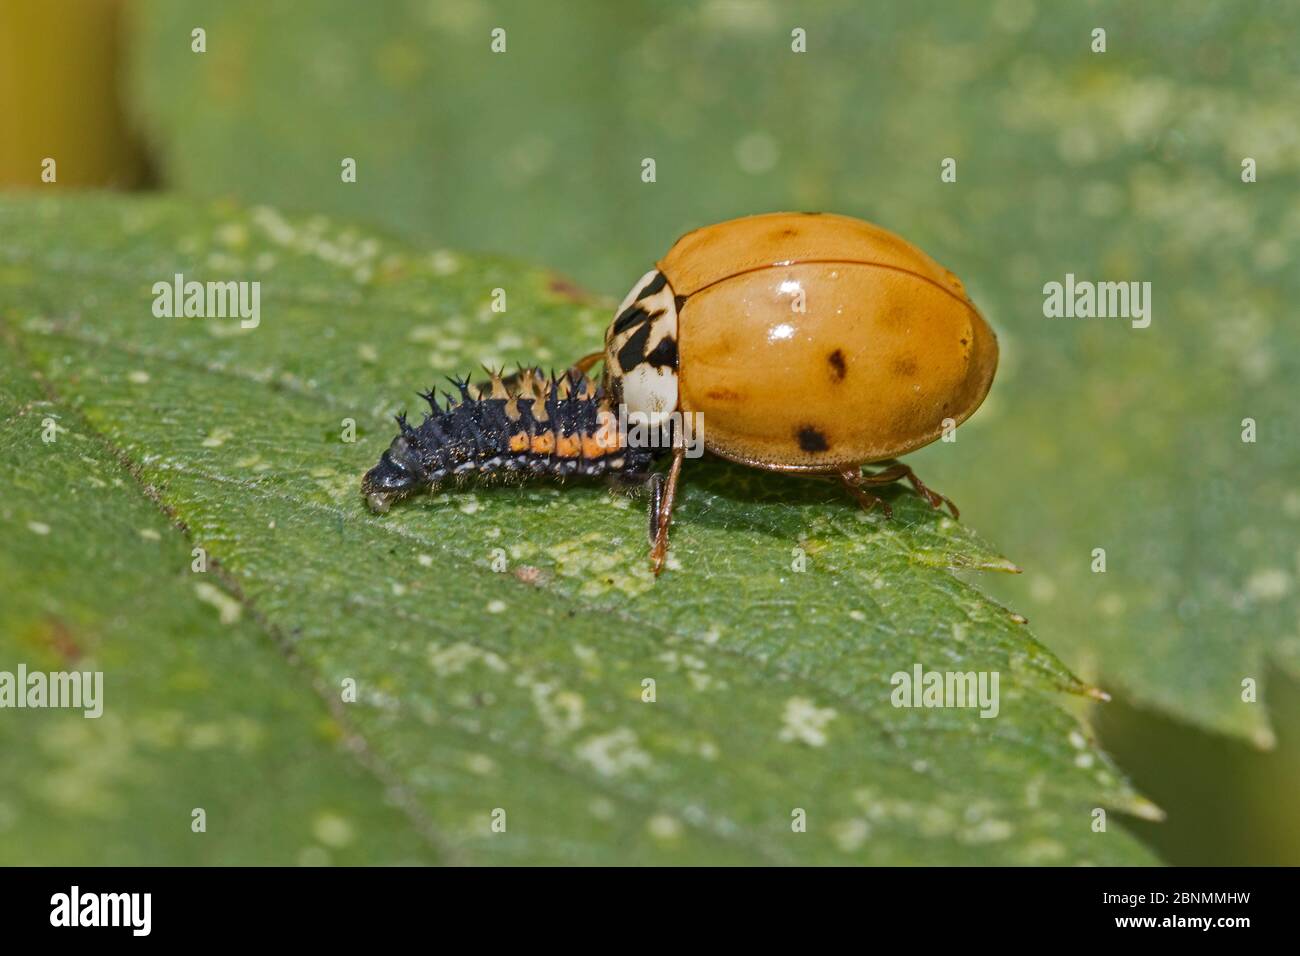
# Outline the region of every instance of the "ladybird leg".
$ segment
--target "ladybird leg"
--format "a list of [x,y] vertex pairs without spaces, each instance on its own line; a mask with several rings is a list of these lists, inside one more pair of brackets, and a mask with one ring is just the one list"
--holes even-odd
[[648,532],[649,542],[652,547],[657,541],[659,522],[659,513],[662,505],[665,476],[660,473],[652,473],[646,485],[649,493],[648,512],[649,528]]
[[905,465],[897,464],[879,472],[868,474],[859,474],[857,479],[860,484],[867,485],[889,484],[905,477],[910,470]]
[[604,351],[598,351],[589,354],[579,359],[572,364],[571,371],[576,371],[585,376],[594,365],[601,361],[604,357]]
[[668,534],[672,519],[672,515],[685,452],[685,446],[674,447],[672,463],[666,481],[658,481],[658,490],[652,484],[651,495],[651,507],[655,509],[652,519],[655,523],[655,532],[650,556],[652,572],[657,576],[661,573],[669,545]]
[[838,477],[841,484],[858,502],[865,511],[872,511],[876,506],[880,506],[886,519],[892,519],[892,507],[882,499],[865,491],[862,486],[865,477],[856,469],[850,469],[839,473]]
[[912,485],[918,495],[926,499],[933,508],[940,509],[945,503],[955,519],[959,519],[959,509],[948,497],[926,486],[908,465],[891,460],[879,464],[890,465],[885,470],[869,476],[864,476],[864,481],[871,484],[888,482],[904,478]]

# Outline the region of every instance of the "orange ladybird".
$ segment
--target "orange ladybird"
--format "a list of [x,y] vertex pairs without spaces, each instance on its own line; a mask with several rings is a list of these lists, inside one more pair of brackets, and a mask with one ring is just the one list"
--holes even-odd
[[[763,470],[837,477],[865,507],[888,506],[865,489],[906,477],[936,508],[945,501],[894,458],[930,443],[974,413],[989,390],[997,364],[997,339],[956,276],[904,239],[868,222],[832,214],[776,213],[737,219],[696,230],[683,236],[625,298],[607,332],[605,353],[583,361],[604,358],[606,387],[614,405],[624,405],[629,416],[664,416],[671,412],[700,413],[706,451]],[[661,569],[684,450],[676,447],[667,481],[656,480],[652,565]],[[863,474],[862,465],[885,465],[880,473]]]

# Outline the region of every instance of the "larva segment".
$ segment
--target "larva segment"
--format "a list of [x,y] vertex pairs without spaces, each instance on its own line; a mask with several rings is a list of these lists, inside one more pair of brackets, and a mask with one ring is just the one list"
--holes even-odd
[[362,490],[372,511],[385,512],[394,500],[422,491],[434,491],[450,481],[513,479],[550,476],[558,479],[618,474],[633,482],[647,475],[653,463],[654,451],[624,446],[604,391],[579,372],[571,371],[559,377],[545,375],[540,369],[528,368],[506,381],[499,372],[489,372],[489,381],[472,386],[468,379],[450,380],[456,394],[445,391],[443,403],[433,391],[421,394],[431,408],[418,426],[411,426],[404,413],[397,415],[399,432],[378,462],[363,478]]

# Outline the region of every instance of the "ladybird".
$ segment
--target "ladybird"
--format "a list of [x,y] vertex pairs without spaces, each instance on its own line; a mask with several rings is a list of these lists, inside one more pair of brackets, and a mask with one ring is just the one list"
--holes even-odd
[[[663,422],[689,415],[702,422],[704,450],[752,468],[835,479],[865,508],[892,512],[870,489],[904,479],[933,506],[958,511],[949,499],[927,487],[898,457],[928,444],[975,413],[991,386],[998,358],[997,339],[956,276],[899,236],[859,219],[823,213],[771,213],[732,220],[688,232],[631,288],[607,329],[604,350],[584,357],[558,379],[530,370],[471,389],[467,381],[456,382],[461,399],[438,406],[418,429],[399,421],[402,431],[362,483],[373,508],[385,508],[390,499],[467,474],[613,475],[650,485],[651,567],[661,571],[686,450],[679,440],[665,447],[639,447],[609,424],[615,417]],[[598,387],[586,375],[602,359],[605,371]],[[664,456],[672,457],[666,475],[653,467]]]

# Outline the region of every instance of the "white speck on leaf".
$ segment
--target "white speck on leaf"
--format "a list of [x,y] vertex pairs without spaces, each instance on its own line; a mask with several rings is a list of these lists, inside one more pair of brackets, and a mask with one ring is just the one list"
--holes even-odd
[[665,814],[656,814],[647,821],[647,830],[656,840],[667,841],[676,840],[682,833],[682,823],[673,817]]
[[587,738],[576,750],[577,756],[592,766],[600,775],[612,777],[621,776],[633,770],[647,770],[653,765],[650,755],[640,747],[637,735],[629,728],[623,727],[605,734]]
[[825,730],[828,723],[838,715],[834,708],[818,708],[812,701],[802,697],[793,697],[787,700],[783,716],[783,726],[779,734],[779,739],[784,742],[801,742],[816,747],[823,747],[828,739]]
[[326,811],[318,814],[313,823],[313,833],[318,840],[327,846],[338,848],[346,846],[354,840],[354,832],[350,823],[343,817],[335,813]]
[[465,761],[465,765],[468,770],[473,773],[480,776],[486,776],[495,773],[497,768],[496,762],[489,756],[485,754],[475,753],[466,756]]
[[831,830],[832,836],[838,848],[844,852],[854,852],[862,846],[870,835],[870,825],[864,820],[856,818],[833,823]]
[[448,250],[437,250],[430,256],[429,265],[434,274],[440,276],[448,276],[458,271],[461,266],[459,258]]
[[239,601],[214,585],[207,582],[200,582],[195,585],[195,593],[200,600],[211,605],[217,609],[220,623],[228,625],[232,624],[239,620],[242,612],[242,607]]
[[499,673],[504,673],[508,669],[505,661],[491,651],[486,651],[466,642],[459,642],[446,646],[435,646],[430,650],[428,659],[436,674],[441,677],[449,676],[461,673],[472,663],[481,663],[489,669]]
[[228,428],[213,428],[206,438],[199,443],[206,449],[216,449],[226,444],[226,441],[234,437],[235,433]]
[[1257,600],[1266,601],[1278,601],[1287,594],[1291,587],[1291,580],[1287,572],[1279,568],[1264,568],[1254,572],[1246,582],[1246,590],[1249,596]]

